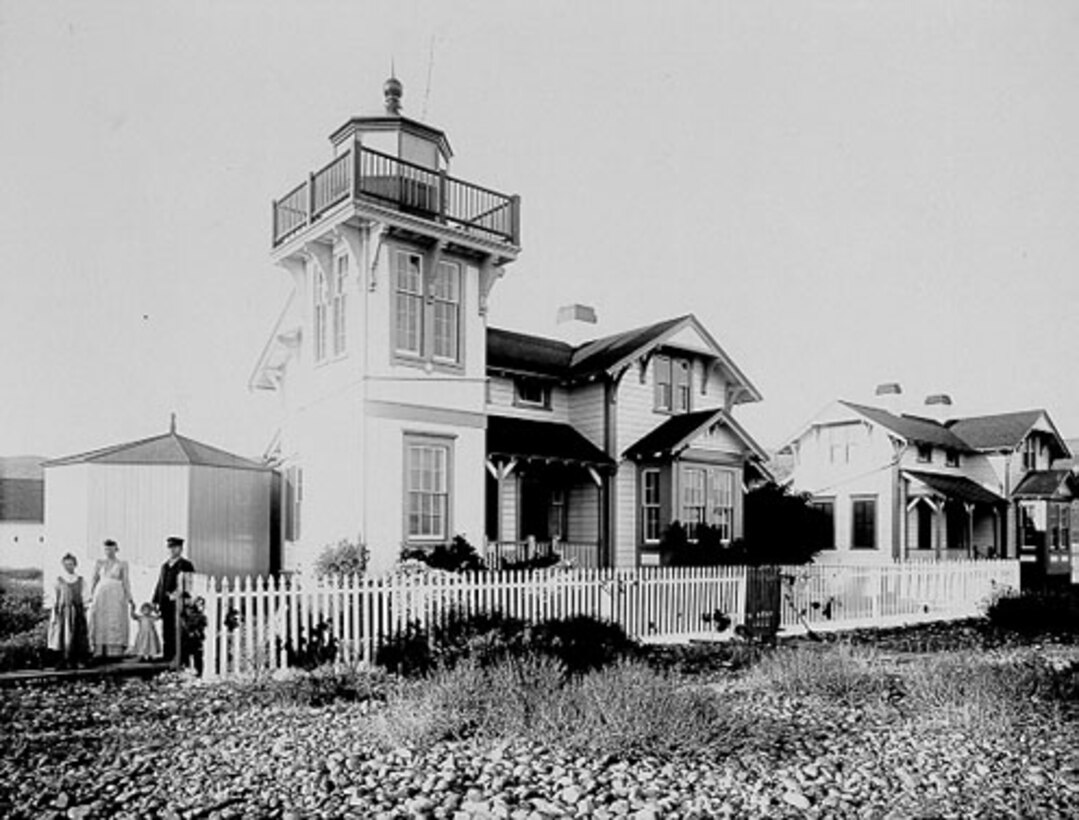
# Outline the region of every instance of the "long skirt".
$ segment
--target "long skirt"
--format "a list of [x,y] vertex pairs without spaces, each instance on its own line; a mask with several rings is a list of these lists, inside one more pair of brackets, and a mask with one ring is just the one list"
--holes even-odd
[[89,654],[88,632],[85,608],[81,600],[77,600],[59,604],[53,611],[50,622],[48,637],[48,648],[59,653],[63,662],[70,663],[82,662],[88,658]]
[[129,621],[130,617],[123,583],[120,579],[102,578],[95,589],[91,610],[91,618],[90,637],[93,650],[97,655],[116,657],[124,654],[129,644]]

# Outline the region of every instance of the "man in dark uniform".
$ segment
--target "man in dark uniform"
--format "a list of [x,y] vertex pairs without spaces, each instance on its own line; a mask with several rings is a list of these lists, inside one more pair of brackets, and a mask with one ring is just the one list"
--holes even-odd
[[168,560],[162,565],[153,597],[153,601],[161,612],[164,655],[166,660],[173,662],[177,659],[178,649],[176,636],[178,611],[181,604],[181,576],[185,573],[193,573],[195,569],[192,563],[182,555],[184,540],[178,537],[168,537],[167,544],[170,555]]

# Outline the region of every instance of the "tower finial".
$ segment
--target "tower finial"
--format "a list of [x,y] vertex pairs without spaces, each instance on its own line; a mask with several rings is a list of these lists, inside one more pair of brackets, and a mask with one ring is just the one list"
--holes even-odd
[[400,81],[396,78],[392,58],[391,61],[391,75],[384,85],[385,108],[387,113],[391,115],[396,116],[400,114],[401,104],[401,98],[403,95],[403,87]]
[[170,415],[170,434],[175,435],[176,433],[176,413],[172,412]]

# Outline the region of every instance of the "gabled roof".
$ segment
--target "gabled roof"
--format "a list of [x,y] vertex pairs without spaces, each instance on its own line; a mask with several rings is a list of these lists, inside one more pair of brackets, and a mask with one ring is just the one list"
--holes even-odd
[[162,465],[183,465],[206,466],[262,471],[270,468],[255,462],[185,437],[170,431],[165,434],[132,442],[116,445],[45,462],[45,468],[82,463],[107,464]]
[[943,425],[931,420],[909,415],[897,415],[883,409],[841,400],[840,403],[909,442],[932,445],[964,452],[968,452],[973,448]]
[[1013,498],[1046,498],[1069,499],[1074,496],[1072,474],[1070,470],[1062,469],[1036,471],[1028,472],[1013,493]]
[[1003,503],[1007,500],[965,476],[954,475],[912,470],[903,470],[904,474],[921,482],[934,491],[949,498],[972,503],[984,503],[999,504]]
[[762,396],[693,315],[687,314],[650,325],[599,338],[574,347],[562,341],[495,328],[487,328],[488,368],[498,371],[539,375],[566,381],[582,381],[604,374],[613,374],[662,345],[685,328],[693,328],[708,346],[710,353],[728,373],[734,383],[742,389],[736,402],[760,400]]
[[1051,431],[1059,452],[1057,457],[1067,458],[1070,454],[1067,444],[1056,429],[1045,410],[1040,409],[955,419],[947,423],[948,428],[970,445],[972,449],[980,451],[1013,450],[1021,444],[1028,434],[1043,417]]
[[756,458],[763,462],[767,460],[767,454],[731,416],[721,409],[710,409],[672,416],[629,447],[624,454],[626,458],[632,460],[655,457],[666,457],[677,453],[686,447],[703,432],[716,424],[721,424],[731,430],[734,434]]
[[570,425],[561,423],[492,415],[488,417],[486,436],[488,456],[499,456],[548,460],[595,466],[613,466],[613,460]]

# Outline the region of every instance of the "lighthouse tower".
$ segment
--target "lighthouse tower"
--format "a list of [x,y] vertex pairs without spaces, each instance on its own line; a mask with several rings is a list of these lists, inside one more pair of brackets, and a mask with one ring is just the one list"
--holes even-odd
[[486,310],[491,288],[520,251],[519,198],[450,175],[450,143],[443,131],[404,115],[402,83],[393,76],[384,83],[384,113],[350,118],[330,135],[331,157],[272,203],[271,259],[291,276],[293,289],[252,374],[250,387],[279,394],[280,429],[271,449],[284,475],[282,522],[284,568],[309,567],[324,547],[345,540],[367,544],[373,572],[391,566],[403,546],[435,546],[460,534],[479,544],[484,532]]

